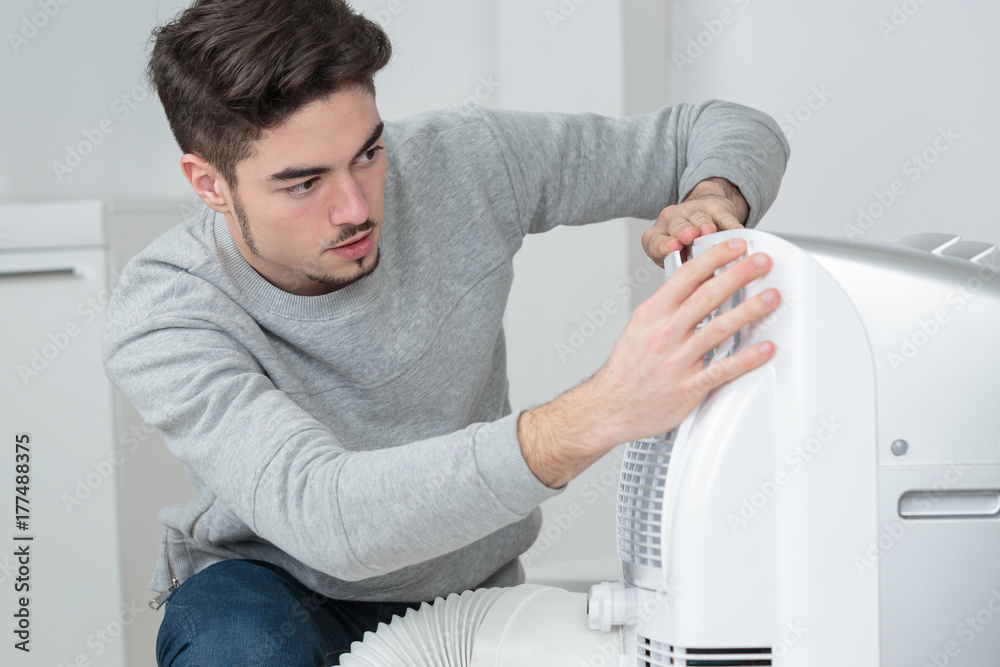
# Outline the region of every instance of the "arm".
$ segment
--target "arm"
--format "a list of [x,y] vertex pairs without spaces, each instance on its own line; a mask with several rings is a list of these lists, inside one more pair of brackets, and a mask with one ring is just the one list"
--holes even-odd
[[482,110],[483,116],[500,146],[517,204],[521,235],[545,231],[557,225],[576,225],[622,217],[656,218],[664,233],[681,232],[682,224],[670,229],[669,209],[682,200],[732,204],[725,209],[733,218],[719,222],[725,227],[740,223],[753,228],[776,197],[789,152],[787,141],[772,118],[758,111],[728,102],[712,101],[695,106],[679,105],[650,113],[615,119],[589,114],[535,114]]
[[[249,319],[241,320],[221,302],[216,313],[200,312],[198,319],[155,312],[149,319],[116,328],[113,300],[105,336],[105,365],[109,378],[128,395],[146,421],[162,430],[171,452],[186,465],[198,485],[210,489],[219,503],[258,535],[310,567],[344,580],[355,581],[394,571],[458,549],[527,516],[538,503],[556,493],[542,486],[527,468],[518,448],[515,417],[471,425],[454,433],[415,442],[386,443],[387,450],[354,451],[327,425],[319,422],[273,384],[255,356],[256,346],[269,344]],[[215,538],[202,521],[191,528],[194,540]],[[122,277],[116,299],[129,292],[128,275]]]
[[[724,102],[711,102],[694,107],[682,106],[618,120],[589,115],[575,117],[548,114],[521,125],[503,113],[487,114],[504,154],[525,233],[544,231],[558,224],[579,224],[625,216],[659,219],[644,239],[648,255],[660,264],[667,251],[715,228],[754,227],[775,198],[788,154],[788,144],[774,121],[760,112]],[[551,487],[562,486],[613,447],[624,442],[665,432],[677,425],[710,390],[764,363],[774,352],[774,345],[766,341],[705,369],[703,355],[744,326],[776,308],[780,297],[773,289],[743,304],[696,332],[695,327],[732,293],[769,269],[768,257],[759,266],[747,258],[716,277],[713,273],[746,252],[741,241],[736,248],[718,245],[690,262],[636,310],[604,367],[592,378],[554,400],[519,415],[518,436],[523,454],[535,476]],[[682,193],[686,203],[675,206]]]
[[770,289],[696,330],[697,325],[736,290],[770,270],[770,258],[760,253],[739,261],[716,277],[713,272],[740,257],[746,250],[745,242],[738,239],[716,246],[682,265],[675,275],[635,311],[606,364],[592,378],[554,400],[519,415],[518,434],[522,451],[532,471],[544,483],[554,488],[561,487],[618,444],[666,432],[678,425],[709,391],[766,362],[774,354],[774,344],[765,341],[705,368],[703,355],[743,327],[775,309],[779,302],[778,292]]
[[[668,206],[659,214],[654,224],[642,236],[643,250],[661,268],[666,254],[676,251],[693,242],[695,238],[721,230],[736,229],[744,226],[751,228],[756,225],[777,194],[777,187],[789,155],[788,141],[771,118],[747,108],[745,123],[759,122],[770,129],[771,162],[758,160],[753,166],[763,182],[773,185],[770,196],[766,196],[762,205],[751,208],[740,189],[747,186],[744,180],[740,186],[724,177],[713,177],[700,181],[685,197],[681,204]],[[746,158],[752,162],[753,150],[748,146],[743,147],[749,152]],[[766,149],[761,155],[769,154]]]

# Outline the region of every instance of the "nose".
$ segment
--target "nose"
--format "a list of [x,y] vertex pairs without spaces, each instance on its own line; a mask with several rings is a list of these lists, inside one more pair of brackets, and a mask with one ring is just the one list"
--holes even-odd
[[337,225],[359,225],[367,221],[370,215],[370,209],[360,183],[349,174],[336,181],[333,188],[331,188],[332,198],[329,207],[329,217],[332,224]]

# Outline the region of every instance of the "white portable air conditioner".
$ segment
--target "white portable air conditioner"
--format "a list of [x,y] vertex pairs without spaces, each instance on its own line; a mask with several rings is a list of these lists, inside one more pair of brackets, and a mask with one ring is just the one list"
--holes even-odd
[[[774,267],[723,305],[715,315],[773,286],[783,294],[782,307],[717,348],[707,363],[765,339],[776,342],[773,360],[710,393],[687,419],[669,434],[627,444],[619,488],[617,528],[622,581],[594,586],[589,596],[529,586],[497,591],[470,616],[459,613],[441,627],[441,648],[458,636],[475,635],[460,651],[443,649],[431,659],[427,650],[370,659],[382,629],[342,659],[342,665],[601,666],[655,667],[669,665],[823,667],[994,667],[1000,664],[1000,328],[1000,255],[995,246],[941,234],[917,234],[894,245],[844,242],[737,229],[696,239],[692,254],[736,236],[747,240],[748,251],[771,255]],[[396,637],[428,626],[421,618],[446,601],[394,621]],[[676,252],[667,261],[668,278],[680,263]]]

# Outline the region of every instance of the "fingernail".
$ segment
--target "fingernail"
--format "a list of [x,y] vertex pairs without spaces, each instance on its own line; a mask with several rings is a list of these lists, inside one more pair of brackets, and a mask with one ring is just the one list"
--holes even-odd
[[778,293],[774,290],[767,290],[761,294],[761,298],[765,304],[771,305],[775,304],[778,300]]
[[741,239],[732,239],[726,244],[732,249],[737,250],[742,249],[744,245],[744,241]]
[[759,345],[759,350],[761,354],[766,355],[771,354],[774,350],[774,344],[770,341],[765,341]]
[[753,255],[752,260],[753,264],[758,267],[763,267],[767,265],[768,261],[767,256],[761,253]]

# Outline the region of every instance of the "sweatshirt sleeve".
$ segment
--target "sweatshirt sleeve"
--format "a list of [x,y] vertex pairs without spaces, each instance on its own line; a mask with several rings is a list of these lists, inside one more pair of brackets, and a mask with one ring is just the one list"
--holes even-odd
[[[258,535],[308,566],[345,581],[357,581],[387,573],[452,552],[527,516],[540,502],[558,493],[538,482],[521,455],[516,430],[516,413],[490,423],[476,423],[456,432],[415,442],[386,443],[385,450],[352,452],[336,435],[275,386],[243,341],[266,340],[249,319],[240,322],[223,308],[193,317],[166,313],[162,308],[138,322],[118,328],[115,312],[129,293],[129,275],[125,274],[113,299],[104,331],[104,363],[108,378],[130,398],[146,422],[161,429],[172,454],[185,464],[198,485],[211,490],[226,516],[235,515]],[[187,539],[213,541],[212,521],[195,519]]]
[[682,104],[653,112],[616,119],[592,114],[557,114],[481,110],[499,145],[505,160],[524,234],[546,231],[557,225],[576,225],[622,217],[655,219],[663,208],[681,201],[701,180],[722,176],[738,187],[749,205],[748,229],[757,224],[776,197],[791,149],[774,119],[754,109],[723,101],[710,101],[694,106]]

